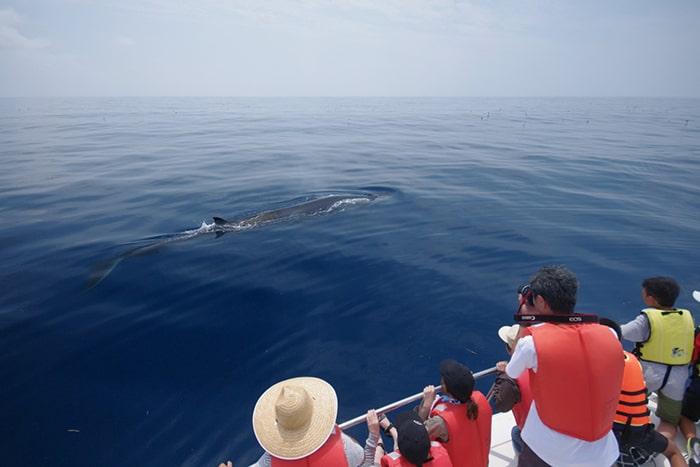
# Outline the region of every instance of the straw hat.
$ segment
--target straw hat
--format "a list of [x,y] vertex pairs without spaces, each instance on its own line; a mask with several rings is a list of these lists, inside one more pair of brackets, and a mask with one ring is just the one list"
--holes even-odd
[[514,342],[516,337],[519,330],[519,324],[508,326],[503,326],[498,330],[498,334],[502,341],[508,345],[512,350]]
[[336,421],[338,403],[336,393],[330,384],[318,378],[310,377],[297,377],[279,382],[267,389],[258,399],[253,412],[253,427],[256,438],[265,451],[277,458],[287,460],[299,459],[308,456],[320,448],[330,436]]

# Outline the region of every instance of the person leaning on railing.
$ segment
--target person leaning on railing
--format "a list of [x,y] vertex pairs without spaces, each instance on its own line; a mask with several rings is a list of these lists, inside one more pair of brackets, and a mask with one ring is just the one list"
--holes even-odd
[[491,437],[492,409],[485,396],[479,391],[474,389],[474,377],[470,369],[457,361],[449,359],[440,362],[441,383],[443,396],[436,397],[436,388],[431,385],[424,387],[422,402],[418,409],[419,416],[425,420],[431,439],[439,441],[446,447],[454,467],[484,467],[488,466]]

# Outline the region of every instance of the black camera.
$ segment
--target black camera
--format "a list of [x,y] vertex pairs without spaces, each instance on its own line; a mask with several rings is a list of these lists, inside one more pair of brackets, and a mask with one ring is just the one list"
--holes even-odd
[[518,293],[524,297],[522,298],[527,300],[527,302],[530,306],[534,306],[534,294],[531,288],[530,284],[523,284],[525,285],[520,285],[518,288]]

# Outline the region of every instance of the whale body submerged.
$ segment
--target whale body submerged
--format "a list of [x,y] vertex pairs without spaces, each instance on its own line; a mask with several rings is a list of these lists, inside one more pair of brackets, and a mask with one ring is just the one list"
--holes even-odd
[[274,223],[326,214],[340,210],[347,206],[368,203],[376,199],[377,195],[369,193],[361,194],[338,194],[323,196],[300,203],[278,209],[263,212],[234,219],[230,221],[220,217],[214,217],[212,224],[203,223],[199,228],[170,235],[149,243],[127,250],[116,256],[98,262],[93,265],[85,284],[85,289],[91,289],[103,281],[116,267],[123,260],[130,257],[143,255],[155,252],[171,243],[190,239],[206,234],[214,233],[217,238],[228,232],[234,232],[263,226]]

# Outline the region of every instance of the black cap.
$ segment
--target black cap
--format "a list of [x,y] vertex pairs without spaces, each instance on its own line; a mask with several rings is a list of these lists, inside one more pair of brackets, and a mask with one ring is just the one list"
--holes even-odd
[[474,388],[474,378],[470,369],[455,360],[447,359],[440,362],[440,372],[444,382],[445,390],[453,397],[461,402],[465,402],[470,399]]
[[402,457],[406,459],[410,463],[418,465],[425,463],[429,457],[431,444],[429,434],[424,424],[416,412],[412,411],[405,411],[397,415],[395,424],[398,434],[398,449]]

